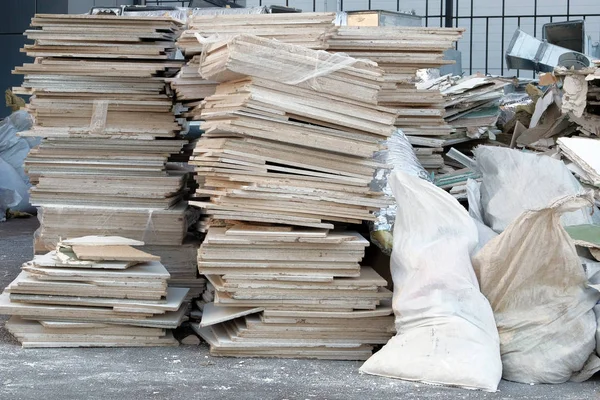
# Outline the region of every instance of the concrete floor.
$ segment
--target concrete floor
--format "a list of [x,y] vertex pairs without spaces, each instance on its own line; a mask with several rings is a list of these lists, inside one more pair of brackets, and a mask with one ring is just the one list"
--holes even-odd
[[[313,361],[265,359],[231,359],[210,357],[206,346],[182,346],[178,348],[72,349],[22,349],[4,329],[0,327],[0,399],[197,399],[378,399],[561,399],[600,399],[600,376],[581,384],[543,385],[532,386],[502,381],[498,393],[488,393],[424,385],[358,374],[359,362]],[[18,273],[21,263],[30,259],[32,252],[32,234],[38,222],[33,219],[13,220],[0,224],[0,289],[5,287]],[[6,318],[0,316],[2,327]]]

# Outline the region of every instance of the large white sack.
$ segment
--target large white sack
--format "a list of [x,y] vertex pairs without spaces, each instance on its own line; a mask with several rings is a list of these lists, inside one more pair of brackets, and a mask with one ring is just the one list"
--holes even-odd
[[[477,166],[482,175],[481,194],[484,221],[487,226],[500,233],[524,211],[545,207],[558,197],[577,194],[583,191],[582,187],[563,162],[547,156],[524,152],[512,149],[488,146],[478,146],[473,152],[476,158]],[[597,213],[592,216],[592,207],[586,207],[563,215],[562,221],[565,226],[583,224],[600,223],[600,218]]]
[[[593,287],[600,291],[600,262],[587,257],[580,257],[584,267],[588,280],[588,284]],[[596,304],[594,308],[594,312],[596,317],[597,324],[596,339],[596,353],[600,356],[600,305]]]
[[[599,363],[594,354],[595,348],[596,321],[593,309],[600,297],[600,293],[588,285],[587,278],[572,240],[561,224],[560,216],[567,212],[572,212],[590,205],[593,200],[591,193],[561,198],[544,209],[524,212],[501,234],[489,242],[472,260],[482,291],[488,299],[493,309],[500,337],[504,379],[526,383],[560,383],[573,379],[581,381],[590,377],[595,371],[588,363]],[[585,368],[586,373],[578,373]]]
[[19,174],[12,166],[0,158],[0,221],[4,221],[6,210],[10,208],[15,210],[29,212],[31,207],[29,204],[29,187],[24,183]]
[[391,266],[394,288],[393,306],[396,317],[397,335],[362,365],[360,372],[407,380],[495,391],[502,375],[498,335],[489,303],[480,292],[470,259],[470,252],[477,246],[477,228],[465,209],[448,193],[425,180],[396,171],[390,176],[389,181],[398,203]]

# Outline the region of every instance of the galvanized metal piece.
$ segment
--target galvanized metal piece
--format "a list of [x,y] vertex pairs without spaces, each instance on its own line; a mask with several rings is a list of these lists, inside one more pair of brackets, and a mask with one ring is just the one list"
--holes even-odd
[[592,65],[592,59],[584,54],[551,44],[546,41],[542,41],[518,29],[515,32],[506,52],[506,64],[509,69],[522,69],[543,72],[552,72],[556,66],[563,66],[569,68],[582,69]]

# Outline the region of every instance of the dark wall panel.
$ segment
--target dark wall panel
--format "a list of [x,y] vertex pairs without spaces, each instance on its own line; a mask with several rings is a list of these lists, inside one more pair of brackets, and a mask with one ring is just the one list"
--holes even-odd
[[0,50],[2,57],[0,57],[0,118],[3,118],[10,114],[10,109],[5,106],[4,97],[4,91],[13,87],[18,86],[22,83],[22,75],[12,75],[11,72],[15,66],[19,66],[26,62],[31,62],[33,60],[20,51],[26,41],[23,32],[29,27],[31,18],[37,13],[68,13],[68,0],[0,0],[2,10],[0,13]]
[[68,0],[36,0],[37,6],[37,13],[58,14],[64,14],[68,13]]
[[21,65],[26,62],[32,60],[19,50],[24,46],[26,39],[22,34],[4,34],[0,36],[0,47],[4,56],[0,62],[0,119],[9,115],[11,111],[5,104],[4,97],[4,91],[21,85],[23,79],[22,75],[13,75],[11,72],[15,66]]
[[30,23],[30,19],[35,12],[35,0],[1,0],[0,4],[3,8],[0,12],[0,34],[4,34],[8,33],[12,34],[21,33],[26,30]]

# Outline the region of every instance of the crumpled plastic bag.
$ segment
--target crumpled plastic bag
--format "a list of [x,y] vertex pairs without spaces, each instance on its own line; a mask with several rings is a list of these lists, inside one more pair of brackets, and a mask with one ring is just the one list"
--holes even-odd
[[470,255],[477,244],[477,228],[465,209],[447,192],[418,177],[395,170],[388,180],[399,203],[395,227],[391,267],[394,284],[393,307],[395,313],[397,334],[383,348],[364,363],[360,372],[413,381],[492,391],[496,390],[502,374],[498,334],[490,305],[479,289],[477,280],[471,264]]
[[[546,206],[559,197],[581,193],[584,189],[562,161],[546,156],[523,152],[517,150],[490,146],[478,146],[473,152],[475,156],[477,167],[482,175],[481,198],[484,220],[485,224],[499,234],[520,215],[527,210],[538,209]],[[591,206],[565,213],[561,218],[564,225],[578,225],[600,223],[598,208]]]
[[40,139],[36,138],[22,138],[17,136],[17,132],[23,131],[31,128],[32,124],[32,119],[26,111],[22,110],[14,113],[0,122],[0,190],[2,193],[0,196],[0,219],[4,217],[8,208],[26,212],[34,212],[35,210],[29,203],[29,179],[23,168],[23,163],[31,148],[35,146],[39,143]]
[[19,175],[12,166],[0,158],[0,222],[4,222],[6,219],[6,213],[9,208],[25,208],[28,204],[27,200],[24,204],[23,200],[24,196],[28,199],[28,186],[24,183]]
[[572,213],[587,207],[594,201],[591,193],[562,197],[543,208],[523,213],[498,236],[490,241],[482,250],[473,257],[473,264],[483,293],[491,304],[499,331],[503,368],[503,378],[521,383],[561,383],[570,380],[581,381],[587,379],[600,368],[600,363],[594,353],[596,346],[595,338],[597,325],[593,309],[600,298],[600,292],[588,285],[587,278],[572,240],[561,224],[560,216],[566,213]]
[[[392,170],[398,170],[426,180],[431,180],[427,172],[420,163],[415,153],[413,148],[405,134],[398,128],[385,142],[385,148],[374,155],[374,159],[385,164],[385,168],[380,168],[376,170],[370,186],[373,191],[384,193],[387,196],[394,197],[390,186],[388,180]],[[371,241],[379,247],[384,254],[391,255],[393,244],[393,232],[398,204],[396,202],[373,213],[377,219],[370,226],[370,235]]]

